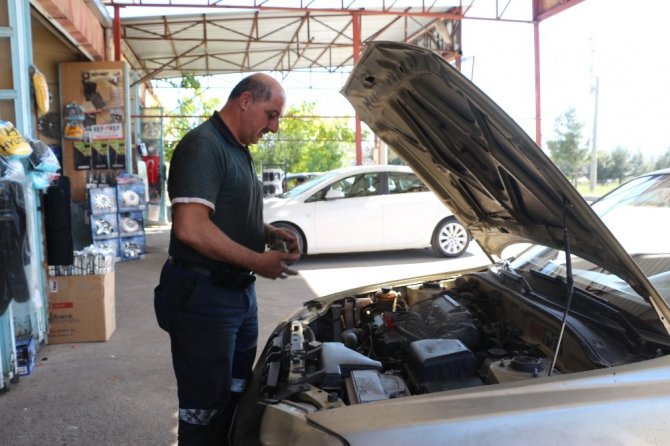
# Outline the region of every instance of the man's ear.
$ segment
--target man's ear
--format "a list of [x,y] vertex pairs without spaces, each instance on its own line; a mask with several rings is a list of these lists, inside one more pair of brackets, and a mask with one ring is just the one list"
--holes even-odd
[[244,92],[239,96],[239,100],[240,108],[244,111],[248,110],[247,109],[253,101],[253,100],[252,96],[250,92]]

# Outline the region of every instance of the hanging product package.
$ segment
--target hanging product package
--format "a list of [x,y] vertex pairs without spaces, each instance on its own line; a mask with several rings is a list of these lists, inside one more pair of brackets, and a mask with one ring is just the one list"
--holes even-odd
[[74,102],[71,102],[65,106],[65,113],[63,117],[65,124],[63,131],[63,136],[65,139],[79,141],[84,139],[85,128],[84,127],[85,116],[83,108],[78,104]]
[[35,66],[31,67],[32,75],[32,80],[35,97],[35,103],[39,115],[43,115],[49,111],[50,97],[46,78]]
[[94,141],[91,143],[92,153],[91,151],[92,159],[92,165],[94,169],[101,169],[105,170],[109,168],[109,147],[106,141]]
[[27,157],[33,152],[29,144],[18,131],[11,122],[5,121],[0,121],[0,156],[11,157]]
[[2,268],[0,268],[0,316],[4,314],[13,299],[19,302],[27,302],[30,298],[29,288],[25,268],[30,261],[30,251],[27,230],[26,214],[23,187],[19,182],[0,180],[0,253]]
[[109,162],[110,168],[115,169],[125,169],[126,165],[125,154],[125,140],[108,140],[109,154]]
[[92,149],[90,141],[77,141],[73,143],[74,147],[74,161],[76,170],[90,170],[92,166]]

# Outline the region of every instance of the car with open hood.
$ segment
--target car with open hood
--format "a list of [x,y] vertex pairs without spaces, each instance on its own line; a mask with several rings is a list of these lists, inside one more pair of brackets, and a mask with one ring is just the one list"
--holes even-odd
[[365,123],[401,156],[467,228],[491,260],[489,267],[407,278],[340,292],[310,301],[277,325],[261,354],[238,410],[232,437],[235,444],[328,445],[414,445],[422,444],[522,445],[665,444],[670,437],[670,325],[670,238],[665,234],[670,218],[670,171],[655,172],[633,180],[589,206],[530,137],[488,97],[439,56],[430,51],[405,44],[382,42],[369,44],[342,91]]

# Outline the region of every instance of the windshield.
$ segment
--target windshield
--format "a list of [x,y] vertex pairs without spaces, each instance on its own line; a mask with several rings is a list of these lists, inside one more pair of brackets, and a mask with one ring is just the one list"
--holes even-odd
[[[670,302],[670,238],[666,233],[670,217],[670,175],[650,175],[638,178],[622,186],[593,204],[592,207],[626,250],[665,300]],[[654,317],[649,304],[640,296],[622,279],[599,266],[572,254],[572,269],[575,286],[601,297],[625,311],[643,319]],[[556,249],[534,245],[522,253],[509,266],[519,272],[536,272],[554,277],[565,277],[565,252]]]
[[292,198],[298,196],[315,186],[323,183],[324,182],[337,175],[337,173],[333,171],[325,173],[316,176],[296,186],[290,190],[284,193],[276,196],[281,199]]

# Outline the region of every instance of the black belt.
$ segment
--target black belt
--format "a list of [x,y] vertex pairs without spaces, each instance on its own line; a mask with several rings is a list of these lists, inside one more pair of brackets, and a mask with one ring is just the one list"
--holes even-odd
[[214,268],[210,268],[194,264],[194,263],[186,261],[182,259],[171,257],[168,258],[169,262],[176,267],[182,270],[196,273],[209,276],[216,270]]
[[192,263],[179,258],[169,257],[168,261],[176,267],[182,270],[207,276],[215,284],[221,286],[238,289],[244,289],[256,280],[253,272],[225,264],[221,264],[215,268],[210,268]]

